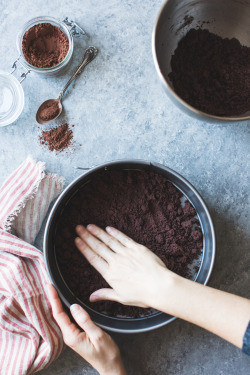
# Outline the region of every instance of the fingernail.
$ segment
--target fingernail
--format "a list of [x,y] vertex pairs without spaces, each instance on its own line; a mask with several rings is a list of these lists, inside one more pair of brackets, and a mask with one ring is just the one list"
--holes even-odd
[[81,309],[81,307],[79,305],[75,304],[74,304],[70,306],[70,310],[72,313],[76,313],[80,311]]
[[96,227],[92,224],[89,224],[87,227],[88,230],[93,231],[95,228]]
[[94,302],[98,300],[98,297],[95,295],[91,295],[89,299],[91,301],[89,302]]
[[107,232],[111,232],[112,230],[112,228],[108,226],[107,225],[106,230]]
[[85,228],[83,227],[85,226],[79,225],[77,226],[76,227],[76,231],[80,233],[83,232],[84,232]]
[[50,295],[51,288],[50,290],[52,284],[48,282],[47,281],[46,286],[47,291]]

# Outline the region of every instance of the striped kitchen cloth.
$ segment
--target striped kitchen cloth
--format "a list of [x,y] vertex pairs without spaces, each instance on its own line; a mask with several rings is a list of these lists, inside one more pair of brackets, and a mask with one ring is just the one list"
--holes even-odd
[[46,173],[44,163],[36,162],[29,157],[12,173],[0,189],[0,375],[18,375],[31,374],[44,368],[59,356],[63,348],[63,342],[60,330],[52,316],[51,308],[46,289],[46,284],[48,280],[42,252],[35,248],[32,244],[40,228],[51,201],[59,195],[63,187],[63,182],[62,178]]

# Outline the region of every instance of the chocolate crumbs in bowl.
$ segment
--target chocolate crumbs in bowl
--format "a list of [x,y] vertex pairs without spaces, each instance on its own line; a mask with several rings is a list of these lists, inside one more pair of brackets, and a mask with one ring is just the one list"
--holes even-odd
[[46,131],[46,130],[42,131],[41,136],[40,134],[39,140],[41,145],[46,145],[50,151],[54,151],[59,152],[63,151],[72,147],[74,143],[73,136],[73,131],[72,131],[67,123],[63,123],[63,124],[55,128]]
[[241,45],[236,38],[228,39],[212,33],[205,29],[192,29],[179,41],[178,45],[171,58],[171,73],[169,73],[169,78],[177,95],[190,105],[199,110],[212,115],[219,116],[237,116],[250,112],[250,47]]

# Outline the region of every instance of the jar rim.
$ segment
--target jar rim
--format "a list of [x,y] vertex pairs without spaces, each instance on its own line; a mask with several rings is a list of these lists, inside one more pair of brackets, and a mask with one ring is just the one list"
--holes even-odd
[[[54,72],[59,70],[67,64],[71,57],[73,52],[73,46],[74,44],[73,37],[68,28],[66,24],[62,21],[50,16],[40,16],[31,19],[24,24],[21,31],[17,37],[17,45],[18,51],[21,57],[23,62],[28,69],[34,71],[38,73]],[[22,43],[23,37],[26,31],[27,31],[32,27],[41,23],[49,23],[53,25],[57,26],[61,29],[63,29],[63,31],[67,37],[69,42],[69,49],[67,54],[61,62],[56,65],[52,67],[46,68],[40,68],[35,66],[28,63],[23,54],[22,47]]]

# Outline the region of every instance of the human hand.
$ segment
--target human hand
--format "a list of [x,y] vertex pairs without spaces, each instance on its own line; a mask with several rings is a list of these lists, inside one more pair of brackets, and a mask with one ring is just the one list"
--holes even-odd
[[73,317],[77,323],[85,332],[81,331],[70,319],[64,310],[56,290],[51,284],[47,284],[48,292],[54,318],[61,329],[65,344],[70,347],[88,362],[102,375],[125,375],[127,374],[122,362],[119,349],[111,337],[100,328],[93,323],[88,314],[80,305],[72,305],[70,309]]
[[98,290],[91,294],[90,301],[95,302],[101,300],[111,300],[119,302],[123,304],[144,307],[156,307],[158,304],[157,299],[160,298],[158,294],[161,288],[162,274],[169,271],[159,257],[144,246],[138,244],[115,228],[107,227],[105,231],[94,225],[88,225],[87,229],[80,225],[76,229],[78,236],[75,241],[77,247],[90,263],[104,278],[112,288],[106,288]]
[[212,332],[241,348],[244,335],[249,322],[250,310],[250,300],[211,288],[181,277],[167,269],[163,262],[147,248],[138,244],[131,239],[114,228],[107,227],[105,231],[91,224],[86,229],[82,226],[77,226],[76,231],[79,236],[75,241],[77,247],[90,263],[104,278],[112,288],[102,289],[94,292],[90,297],[91,302],[102,300],[113,300],[124,304],[145,307],[152,307],[195,324]]

